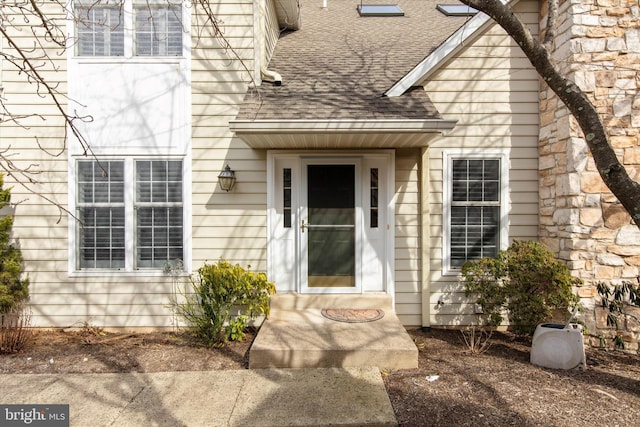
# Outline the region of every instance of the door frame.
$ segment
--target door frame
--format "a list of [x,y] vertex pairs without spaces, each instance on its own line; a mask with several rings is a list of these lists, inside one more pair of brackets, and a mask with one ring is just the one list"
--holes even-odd
[[[395,191],[395,151],[387,149],[379,150],[342,150],[338,151],[292,150],[267,150],[267,273],[270,279],[275,282],[277,291],[281,293],[307,293],[301,284],[301,269],[299,263],[300,240],[299,235],[300,211],[294,207],[300,207],[300,191],[292,191],[291,198],[294,208],[292,212],[291,228],[284,231],[289,236],[284,236],[283,229],[280,225],[282,220],[282,194],[282,177],[278,173],[283,165],[292,170],[291,182],[300,184],[302,180],[302,163],[309,161],[319,161],[336,162],[347,163],[353,159],[359,159],[363,169],[368,162],[385,167],[385,177],[381,182],[385,187],[384,195],[379,199],[379,208],[384,211],[384,223],[380,223],[379,228],[382,241],[380,251],[376,255],[380,260],[382,271],[382,284],[380,289],[371,290],[361,285],[356,289],[348,288],[347,293],[385,293],[395,298]],[[368,186],[361,182],[359,191],[362,199],[366,198],[364,192]],[[320,288],[325,293],[342,293],[334,289]],[[360,222],[365,221],[362,206],[357,217],[361,217]],[[357,267],[356,276],[360,275],[362,285],[362,268]],[[282,262],[293,258],[294,262]],[[365,230],[365,225],[361,225],[361,230]]]

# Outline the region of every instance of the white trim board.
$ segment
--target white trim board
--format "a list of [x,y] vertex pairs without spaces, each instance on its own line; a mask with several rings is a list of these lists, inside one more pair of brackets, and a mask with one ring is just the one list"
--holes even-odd
[[510,164],[510,149],[506,149],[478,150],[452,149],[443,151],[442,155],[443,167],[443,216],[442,221],[443,225],[442,240],[442,275],[459,275],[460,269],[452,268],[450,264],[450,241],[451,225],[450,221],[452,192],[451,185],[451,166],[453,158],[476,159],[489,159],[496,158],[500,159],[500,237],[498,250],[503,250],[507,249],[509,242],[509,208],[510,202],[509,198],[510,194],[509,180]]
[[[378,229],[384,236],[380,246],[382,275],[379,289],[367,289],[366,285],[350,293],[384,292],[395,300],[395,174],[395,156],[393,150],[315,151],[277,151],[267,151],[267,169],[268,231],[267,270],[270,278],[280,284],[279,293],[310,292],[301,286],[300,267],[291,259],[297,259],[300,247],[298,230],[300,218],[292,217],[292,228],[281,228],[282,178],[278,172],[282,168],[291,168],[293,183],[301,184],[302,180],[300,168],[309,161],[343,162],[349,159],[356,159],[359,164],[385,166],[385,219]],[[299,191],[291,189],[292,208],[300,208],[292,205],[300,205],[300,198],[303,194]],[[283,255],[289,261],[282,263]],[[292,209],[293,214],[299,211]]]
[[[390,97],[395,97],[403,95],[406,91],[423,81],[439,68],[444,62],[454,55],[465,46],[465,44],[475,37],[493,23],[492,19],[486,14],[479,12],[468,21],[448,38],[420,63],[410,71],[390,88],[384,95]],[[505,4],[510,2],[510,6],[514,6],[518,1],[500,0]]]

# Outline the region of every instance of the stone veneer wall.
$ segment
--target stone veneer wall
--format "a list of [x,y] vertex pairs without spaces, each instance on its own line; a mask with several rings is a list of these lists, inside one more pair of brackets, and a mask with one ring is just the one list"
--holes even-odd
[[[599,345],[598,335],[610,338],[614,333],[606,324],[606,313],[598,307],[596,284],[601,281],[615,284],[625,280],[635,282],[640,272],[640,231],[631,221],[630,217],[602,181],[576,122],[565,107],[545,85],[541,83],[540,102],[540,193],[540,239],[568,264],[572,274],[583,279],[585,284],[578,289],[585,310],[584,319],[591,334],[591,344]],[[640,179],[640,10],[638,0],[560,0],[559,21],[554,57],[559,67],[570,75],[574,82],[589,95],[608,127],[612,145],[633,179]],[[638,324],[629,326],[622,336],[629,344],[628,348],[637,350],[640,337],[640,328]],[[543,5],[541,29],[545,28],[546,1]]]

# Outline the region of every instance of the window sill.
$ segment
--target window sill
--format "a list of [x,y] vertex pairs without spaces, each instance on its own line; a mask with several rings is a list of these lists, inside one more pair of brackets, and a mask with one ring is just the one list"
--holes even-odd
[[460,268],[443,268],[442,271],[442,276],[446,276],[450,277],[455,276],[460,276],[462,269]]
[[[164,277],[170,278],[172,274],[167,273],[162,270],[143,270],[129,271],[113,269],[98,269],[94,270],[77,270],[69,273],[69,278],[96,277],[103,277],[107,276],[112,277]],[[174,275],[180,277],[187,277],[191,274],[187,271],[181,271]]]
[[131,64],[168,64],[179,63],[188,59],[184,56],[142,56],[138,57],[110,56],[75,56],[70,59],[78,64],[100,64],[104,63],[109,64],[120,64],[124,63]]

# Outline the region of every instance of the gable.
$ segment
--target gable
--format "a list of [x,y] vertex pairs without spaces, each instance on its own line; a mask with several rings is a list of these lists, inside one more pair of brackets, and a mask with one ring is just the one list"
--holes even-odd
[[[491,27],[497,25],[490,17],[483,13],[477,13],[462,26],[453,33],[449,37],[403,77],[393,85],[390,89],[385,92],[385,96],[394,97],[399,96],[403,94],[412,87],[418,85],[428,79],[429,75],[435,71],[443,64],[452,58],[466,46],[479,37]],[[512,7],[515,7],[520,0],[514,0],[510,2]]]

